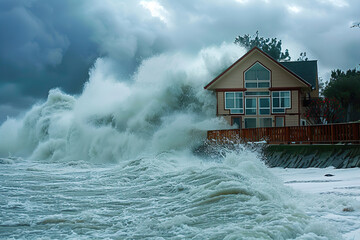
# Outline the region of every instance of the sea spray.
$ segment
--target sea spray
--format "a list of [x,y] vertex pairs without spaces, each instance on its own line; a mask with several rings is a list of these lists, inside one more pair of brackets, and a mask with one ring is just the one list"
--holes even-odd
[[12,237],[19,239],[40,237],[47,238],[81,238],[138,239],[317,239],[341,239],[332,226],[330,230],[326,221],[320,223],[312,219],[298,204],[300,195],[282,184],[266,167],[258,158],[257,154],[240,146],[237,152],[229,151],[219,162],[195,157],[190,152],[166,151],[153,156],[124,160],[116,164],[95,164],[83,161],[45,163],[37,161],[29,161],[3,165],[2,185],[0,190],[9,192],[1,200],[1,230],[0,237]]
[[212,93],[203,89],[204,85],[234,60],[242,54],[243,50],[235,46],[224,44],[220,47],[204,49],[197,56],[189,56],[178,53],[159,55],[143,61],[132,78],[128,80],[117,79],[108,65],[113,63],[106,58],[97,60],[90,72],[90,77],[84,88],[83,92],[78,96],[70,96],[57,89],[50,91],[47,101],[34,107],[21,119],[8,119],[0,128],[0,134],[10,137],[0,139],[0,156],[6,157],[9,153],[38,160],[65,161],[69,159],[80,159],[99,162],[106,161],[118,162],[125,158],[131,158],[141,155],[145,152],[149,153],[174,149],[189,149],[200,143],[205,135],[207,129],[228,128],[224,120],[215,118],[216,99]]
[[255,151],[251,151],[242,145],[234,145],[233,149],[218,148],[212,157],[191,154],[205,139],[206,129],[230,128],[225,121],[215,117],[216,100],[213,94],[203,89],[205,84],[242,55],[243,49],[225,44],[220,47],[206,48],[194,57],[176,53],[164,54],[145,60],[131,79],[123,80],[117,78],[107,58],[98,59],[90,72],[90,77],[80,96],[71,96],[58,89],[51,90],[46,101],[36,105],[21,118],[7,120],[0,128],[0,157],[21,156],[23,161],[2,161],[0,193],[4,193],[0,201],[0,238],[63,238],[82,239],[86,238],[131,239],[341,239],[337,233],[325,230],[325,225],[314,223],[311,217],[298,205],[298,195],[270,173]]

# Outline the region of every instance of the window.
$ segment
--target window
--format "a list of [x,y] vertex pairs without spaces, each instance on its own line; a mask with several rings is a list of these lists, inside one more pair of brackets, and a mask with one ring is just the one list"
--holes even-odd
[[270,98],[259,98],[259,114],[262,115],[269,115],[270,113]]
[[260,118],[260,127],[272,127],[272,118]]
[[247,91],[246,93],[245,91],[245,96],[268,96],[270,95],[269,91],[255,92],[251,92]]
[[245,128],[256,128],[256,118],[245,118]]
[[242,126],[241,121],[241,117],[233,117],[231,118],[232,124],[233,125],[237,125],[238,128],[241,129],[241,124]]
[[256,115],[257,108],[256,99],[257,98],[247,98],[245,99],[246,103],[245,101],[246,109],[246,114],[249,115]]
[[275,126],[278,127],[284,127],[284,119],[285,121],[284,117],[275,117]]
[[269,88],[270,86],[270,71],[266,69],[266,68],[259,63],[257,61],[250,69],[245,72],[245,87],[248,88]]
[[278,91],[276,92],[272,92],[272,112],[275,113],[285,113],[285,109],[288,108],[290,108],[291,104],[290,99],[290,91]]
[[231,114],[242,114],[243,112],[243,93],[241,92],[226,92],[225,95],[225,109],[229,109]]

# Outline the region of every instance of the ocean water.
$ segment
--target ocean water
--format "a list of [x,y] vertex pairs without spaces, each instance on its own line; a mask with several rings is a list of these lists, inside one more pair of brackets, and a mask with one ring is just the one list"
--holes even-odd
[[[353,233],[359,226],[359,204],[354,196],[344,196],[338,193],[312,194],[295,190],[264,165],[257,150],[239,144],[233,149],[215,148],[215,154],[206,154],[195,151],[203,144],[207,130],[229,128],[225,121],[215,117],[216,100],[213,94],[203,89],[207,82],[243,53],[240,48],[225,44],[219,47],[205,48],[195,56],[178,53],[163,54],[143,61],[137,72],[129,79],[121,79],[116,71],[116,63],[109,58],[98,59],[91,71],[89,80],[80,95],[71,96],[58,89],[51,90],[46,101],[37,104],[22,116],[7,119],[0,127],[0,239],[322,239],[354,239]],[[347,221],[341,222],[341,217]]]
[[[20,159],[2,159],[0,181],[0,239],[343,239],[355,239],[356,233],[350,234],[360,227],[359,203],[351,197],[335,194],[330,191],[323,195],[298,192],[286,185],[265,166],[254,152],[242,148],[236,152],[229,152],[220,160],[201,158],[186,153],[172,152],[164,152],[157,155],[128,160],[117,163],[98,164],[81,161],[59,162],[61,163],[32,161]],[[346,208],[352,212],[342,211]]]

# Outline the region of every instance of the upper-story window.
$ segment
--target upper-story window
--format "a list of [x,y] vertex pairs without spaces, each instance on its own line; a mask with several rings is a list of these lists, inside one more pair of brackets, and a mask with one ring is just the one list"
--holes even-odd
[[264,67],[264,66],[257,62],[249,69],[245,72],[245,87],[248,88],[269,88],[270,86],[270,71]]
[[229,109],[231,114],[243,114],[243,93],[241,92],[226,92],[225,95],[225,109]]
[[291,98],[290,91],[276,91],[272,92],[272,112],[275,113],[285,113],[285,109],[287,108],[291,108]]

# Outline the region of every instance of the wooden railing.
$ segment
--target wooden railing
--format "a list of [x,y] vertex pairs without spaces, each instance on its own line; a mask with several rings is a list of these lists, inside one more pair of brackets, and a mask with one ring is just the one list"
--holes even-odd
[[360,143],[359,137],[360,135],[360,122],[354,123],[331,124],[325,125],[302,126],[282,127],[275,127],[263,128],[243,129],[219,130],[207,131],[207,140],[214,141],[221,143],[232,142],[236,141],[253,142],[265,141],[269,144],[324,144],[347,143]]

